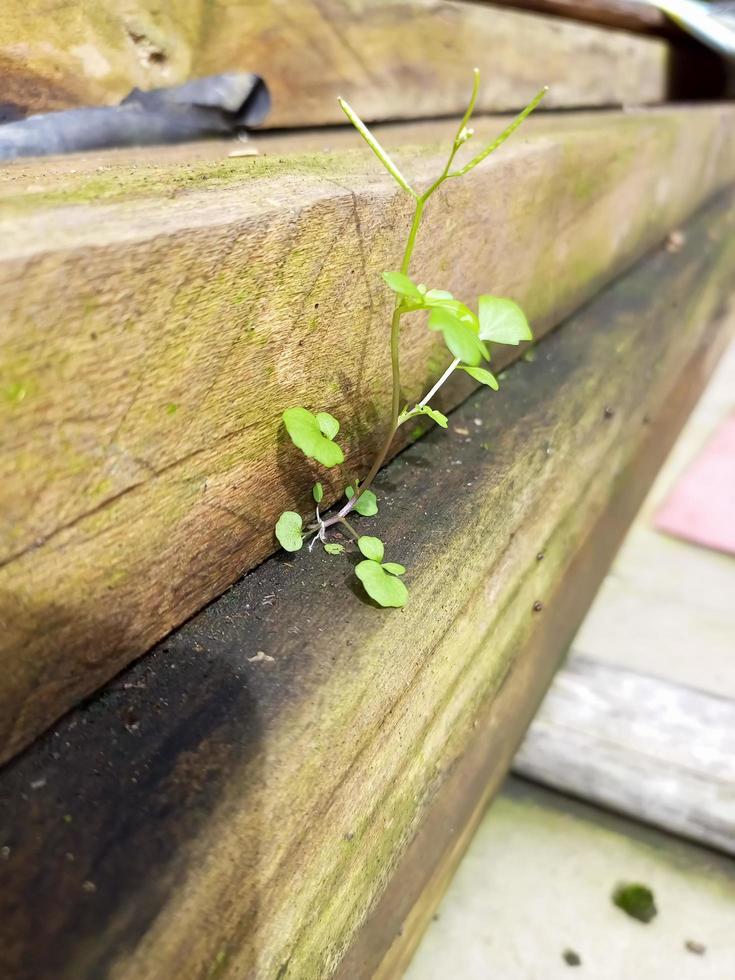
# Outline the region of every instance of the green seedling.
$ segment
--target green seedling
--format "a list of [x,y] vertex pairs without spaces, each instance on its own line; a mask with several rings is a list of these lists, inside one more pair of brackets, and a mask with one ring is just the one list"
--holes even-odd
[[[413,199],[415,208],[399,270],[382,273],[385,286],[395,295],[389,335],[392,375],[392,405],[384,439],[365,477],[345,489],[346,502],[333,514],[325,518],[319,510],[324,494],[321,482],[315,485],[312,492],[316,504],[315,519],[304,528],[300,514],[288,511],[280,516],[275,531],[278,541],[288,551],[298,551],[310,537],[309,551],[319,539],[330,556],[344,553],[342,544],[326,541],[329,529],[338,526],[354,538],[364,558],[356,567],[356,574],[369,596],[382,607],[400,607],[406,604],[408,592],[401,578],[406,569],[396,562],[383,562],[384,546],[378,538],[359,534],[346,519],[353,513],[368,518],[378,513],[378,501],[370,486],[386,459],[398,427],[420,416],[428,416],[440,427],[447,428],[447,417],[429,403],[454,372],[460,369],[482,384],[498,391],[498,378],[484,365],[492,359],[489,344],[515,345],[532,340],[532,333],[522,309],[510,299],[485,294],[478,297],[475,310],[442,289],[415,282],[408,274],[424,210],[431,196],[446,182],[466,175],[505,142],[542,100],[548,90],[544,87],[495,140],[462,165],[454,163],[456,156],[475,133],[469,125],[479,91],[480,73],[475,68],[471,98],[456,133],[443,171],[422,193],[415,189],[351,106],[343,99],[338,100],[343,112],[400,188]],[[419,311],[427,315],[427,328],[441,334],[452,360],[427,394],[414,407],[401,406],[401,372],[399,345],[402,316]],[[343,450],[335,440],[340,430],[339,422],[327,412],[314,413],[301,406],[283,412],[283,422],[292,442],[307,456],[328,469],[345,462]]]

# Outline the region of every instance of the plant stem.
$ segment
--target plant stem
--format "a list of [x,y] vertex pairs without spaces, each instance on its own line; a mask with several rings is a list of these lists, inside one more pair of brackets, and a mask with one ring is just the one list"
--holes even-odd
[[344,525],[349,532],[357,541],[360,536],[357,531],[353,528],[347,520],[343,517],[344,518],[340,518],[340,523]]
[[408,411],[404,411],[399,417],[398,425],[401,425],[416,415],[420,413],[420,409],[424,408],[456,369],[460,362],[460,358],[455,358],[440,378],[418,404],[412,409]]
[[[387,456],[395,434],[399,425],[401,384],[400,377],[400,319],[405,311],[402,307],[401,297],[397,297],[391,321],[390,348],[392,373],[392,401],[390,425],[383,443],[371,466],[367,475],[357,488],[355,494],[335,516],[327,520],[326,525],[330,526],[352,511],[363,492],[369,488]],[[407,274],[410,264],[427,196],[426,194],[416,198],[415,209],[400,269],[403,274]]]
[[455,358],[441,377],[420,402],[417,407],[421,408],[428,404],[428,403],[433,396],[446,381],[460,363],[460,358]]
[[[467,129],[479,90],[479,71],[475,67],[473,75],[473,88],[468,107],[457,130],[447,162],[440,176],[420,195],[414,190],[385,150],[352,109],[343,99],[338,102],[347,116],[384,166],[402,188],[415,199],[415,209],[400,269],[402,274],[407,275],[425,205],[434,192],[448,179],[464,175],[480,163],[504,142],[536,107],[546,94],[547,88],[542,89],[530,103],[489,146],[459,170],[451,171],[452,164],[458,151],[471,134]],[[400,372],[400,325],[402,315],[410,310],[399,295],[396,299],[391,322],[390,346],[392,373],[392,403],[390,424],[384,440],[366,476],[351,499],[332,517],[322,522],[322,529],[339,522],[346,523],[344,519],[355,507],[362,494],[370,487],[386,458],[399,425],[412,416],[413,411],[401,416],[400,407],[401,395]],[[416,408],[424,407],[457,367],[459,362],[456,358]]]

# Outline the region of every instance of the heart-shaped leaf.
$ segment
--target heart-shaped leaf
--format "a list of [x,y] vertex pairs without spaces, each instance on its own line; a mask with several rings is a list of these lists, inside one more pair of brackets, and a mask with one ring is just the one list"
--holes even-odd
[[357,565],[355,570],[367,593],[375,602],[384,607],[403,607],[408,599],[408,592],[405,585],[400,579],[389,573],[376,561],[364,560]]
[[301,517],[297,512],[282,512],[275,527],[275,532],[277,539],[283,548],[290,552],[298,551],[302,546],[303,542],[302,531],[303,522]]
[[479,335],[481,339],[493,342],[514,345],[533,339],[533,335],[525,315],[519,306],[512,300],[483,294],[479,299]]
[[[341,448],[323,433],[317,417],[307,410],[301,407],[287,409],[283,414],[283,420],[292,442],[308,457],[316,460],[325,466],[330,467],[340,464],[344,461],[344,455]],[[333,418],[326,413],[319,413],[329,419]]]

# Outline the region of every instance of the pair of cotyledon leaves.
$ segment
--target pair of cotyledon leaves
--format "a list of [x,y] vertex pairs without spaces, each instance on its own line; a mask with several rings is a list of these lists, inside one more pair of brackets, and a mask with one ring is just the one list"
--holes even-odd
[[[359,536],[357,544],[365,559],[356,566],[355,572],[369,596],[380,605],[384,607],[402,607],[407,602],[408,592],[403,582],[397,577],[405,573],[405,567],[395,562],[383,562],[384,544],[379,538],[371,536]],[[276,536],[284,549],[291,552],[299,550],[303,543],[302,529],[303,525],[301,516],[295,512],[283,512],[276,525]],[[327,553],[334,555],[344,553],[344,547],[337,543],[325,543],[324,548]]]
[[405,274],[398,272],[383,272],[383,278],[390,289],[398,295],[407,311],[429,310],[429,328],[441,332],[448,349],[461,363],[460,367],[476,380],[497,390],[498,384],[492,373],[479,366],[482,360],[490,361],[488,342],[516,345],[523,341],[532,340],[532,334],[524,313],[516,303],[509,299],[488,295],[479,296],[477,314],[447,291],[427,288],[422,284],[416,284]]
[[369,596],[380,605],[384,607],[403,607],[408,599],[408,590],[399,577],[405,573],[405,567],[395,562],[383,562],[384,544],[379,538],[371,536],[360,536],[357,542],[359,549],[366,558],[356,566],[355,572]]

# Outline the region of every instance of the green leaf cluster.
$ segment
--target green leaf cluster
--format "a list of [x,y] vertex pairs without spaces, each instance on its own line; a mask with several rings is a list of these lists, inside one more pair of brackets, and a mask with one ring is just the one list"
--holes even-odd
[[339,422],[327,412],[320,412],[315,415],[300,406],[285,410],[282,417],[287,431],[292,441],[307,457],[312,458],[326,467],[332,467],[344,463],[344,455],[340,446],[332,441],[340,429]]
[[360,550],[366,558],[355,567],[356,574],[369,596],[381,606],[395,608],[404,606],[408,598],[408,589],[398,577],[405,573],[405,567],[395,562],[383,562],[384,544],[379,538],[371,536],[361,536],[357,543]]
[[497,390],[496,378],[486,371],[475,374],[469,368],[478,368],[482,360],[489,361],[490,357],[487,342],[515,345],[532,338],[532,333],[522,309],[512,300],[486,294],[479,297],[477,314],[446,290],[428,289],[424,284],[417,284],[402,272],[383,272],[383,278],[387,285],[400,299],[399,311],[426,310],[429,314],[428,325],[430,329],[441,332],[447,347],[452,354],[473,377]]
[[277,539],[281,545],[286,551],[293,552],[300,550],[303,544],[303,539],[302,530],[303,524],[301,516],[297,512],[286,511],[281,514],[276,525],[275,532]]
[[[545,88],[506,126],[496,139],[462,165],[454,163],[456,156],[475,133],[469,125],[479,92],[479,70],[474,70],[471,98],[452,143],[444,169],[422,193],[413,188],[390,155],[347,102],[339,99],[342,110],[389,174],[415,201],[415,210],[399,271],[384,271],[383,280],[396,296],[390,330],[390,343],[393,384],[393,411],[388,438],[371,466],[369,480],[378,472],[398,426],[415,416],[426,415],[444,429],[449,425],[447,417],[427,404],[456,368],[464,371],[475,380],[497,391],[499,381],[482,363],[490,361],[490,343],[517,345],[533,337],[522,309],[512,300],[485,294],[479,297],[476,313],[449,292],[414,282],[408,274],[423,210],[430,197],[446,181],[467,174],[506,141],[546,95]],[[412,409],[398,412],[401,387],[399,354],[401,317],[416,310],[428,313],[428,328],[440,333],[454,360],[426,396]],[[378,513],[377,497],[369,488],[360,494],[358,482],[344,489],[348,502],[337,514],[323,519],[319,506],[325,498],[322,483],[316,482],[311,490],[316,507],[316,519],[304,529],[301,516],[292,510],[282,513],[274,529],[279,543],[290,553],[302,548],[305,534],[319,537],[327,554],[339,555],[346,549],[339,543],[325,543],[324,532],[339,521],[357,537],[346,517],[351,510],[367,518]],[[327,412],[313,413],[302,407],[292,407],[283,413],[284,425],[294,445],[308,457],[329,468],[344,463],[343,449],[334,441],[340,430],[339,422]],[[384,562],[384,546],[380,539],[365,534],[356,541],[364,559],[357,564],[356,573],[368,595],[383,607],[400,607],[406,604],[408,592],[400,577],[406,570],[396,562]]]

